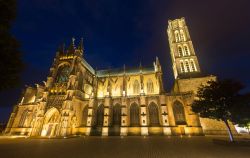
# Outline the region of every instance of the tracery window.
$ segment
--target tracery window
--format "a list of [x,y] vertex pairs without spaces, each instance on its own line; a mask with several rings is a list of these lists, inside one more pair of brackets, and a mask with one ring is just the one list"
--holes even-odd
[[154,93],[154,87],[153,83],[151,79],[150,78],[147,82],[147,92],[150,93]]
[[139,126],[140,125],[139,120],[140,120],[139,115],[139,106],[136,104],[132,104],[130,108],[130,125],[133,126]]
[[173,111],[176,124],[179,125],[186,124],[185,114],[183,105],[181,103],[177,101],[176,101],[173,106]]
[[140,92],[140,88],[139,81],[137,80],[135,80],[133,84],[133,93],[135,94],[139,94]]
[[64,66],[59,67],[57,74],[56,81],[60,83],[67,82],[69,78],[70,71],[70,67],[68,65],[64,65]]
[[151,126],[158,126],[159,124],[159,113],[157,105],[155,103],[151,103],[148,108],[149,112],[149,122]]

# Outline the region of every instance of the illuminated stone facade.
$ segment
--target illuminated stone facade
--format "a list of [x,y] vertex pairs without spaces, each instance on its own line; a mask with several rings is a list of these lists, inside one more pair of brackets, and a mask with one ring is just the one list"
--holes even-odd
[[209,80],[215,80],[215,76],[201,76],[199,64],[188,31],[184,18],[169,21],[168,31],[167,29],[175,79],[175,83],[171,92],[167,93],[163,90],[162,71],[158,57],[153,63],[151,67],[140,66],[133,68],[122,67],[117,69],[95,70],[90,66],[84,58],[83,40],[76,48],[73,38],[71,44],[67,50],[62,47],[57,52],[46,81],[43,86],[38,84],[34,87],[27,87],[24,91],[20,101],[11,114],[5,133],[12,135],[45,136],[92,135],[104,135],[102,136],[114,135],[202,135],[207,133],[222,134],[226,132],[226,127],[219,122],[211,120],[203,120],[196,114],[191,111],[191,105],[193,101],[197,87]]

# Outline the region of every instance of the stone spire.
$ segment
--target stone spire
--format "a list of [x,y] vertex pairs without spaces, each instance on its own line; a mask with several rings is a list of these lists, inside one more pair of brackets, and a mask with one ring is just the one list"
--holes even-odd
[[158,69],[156,70],[161,72],[161,65],[157,56],[156,57],[156,62],[155,63],[157,68]]
[[139,69],[142,74],[142,65],[140,60]]
[[68,53],[71,54],[73,54],[75,50],[75,45],[74,41],[75,43],[75,39],[76,38],[72,37],[72,41],[68,49]]
[[78,46],[78,50],[80,50],[84,51],[83,39],[82,37]]
[[126,71],[126,65],[124,63],[123,68],[123,72],[125,75]]

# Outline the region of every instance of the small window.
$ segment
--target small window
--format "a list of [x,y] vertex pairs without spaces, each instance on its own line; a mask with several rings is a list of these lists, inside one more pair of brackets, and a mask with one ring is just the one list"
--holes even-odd
[[196,71],[196,69],[195,64],[193,60],[191,60],[190,63],[191,67],[191,71]]
[[186,56],[190,55],[189,50],[187,46],[184,46],[185,56]]
[[180,35],[181,41],[185,41],[185,37],[184,32],[183,30],[180,30]]
[[189,62],[187,61],[185,61],[186,72],[190,72]]
[[173,106],[173,110],[175,121],[177,125],[185,125],[186,123],[185,112],[184,107],[181,103],[177,101],[178,102],[175,102]]
[[181,46],[178,47],[179,57],[182,57],[183,55],[182,49]]
[[182,73],[185,72],[184,64],[182,60],[181,62],[181,71]]
[[178,42],[180,41],[180,36],[178,31],[176,31],[175,34],[175,41]]

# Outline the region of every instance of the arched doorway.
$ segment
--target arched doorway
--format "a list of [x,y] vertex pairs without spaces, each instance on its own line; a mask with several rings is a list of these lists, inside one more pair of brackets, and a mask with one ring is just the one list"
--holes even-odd
[[130,107],[130,126],[135,127],[140,126],[140,122],[139,111],[139,106],[135,103],[133,103]]
[[149,107],[148,105],[149,117],[149,125],[152,126],[159,126],[160,122],[159,124],[159,113],[157,105],[154,103],[150,103]]
[[60,119],[60,115],[58,110],[56,108],[52,108],[46,112],[44,121],[43,128],[41,134],[41,136],[56,136],[57,132],[58,124]]
[[174,102],[173,107],[173,111],[176,125],[186,125],[185,113],[183,105],[179,101],[175,101],[177,102]]

